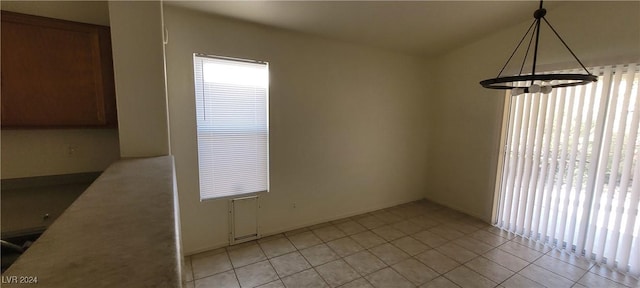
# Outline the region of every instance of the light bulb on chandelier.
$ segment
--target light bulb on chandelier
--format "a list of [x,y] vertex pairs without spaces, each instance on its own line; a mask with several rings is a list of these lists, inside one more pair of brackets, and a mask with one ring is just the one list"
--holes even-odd
[[553,88],[551,85],[547,84],[540,85],[538,84],[532,84],[531,86],[523,88],[519,87],[511,89],[511,96],[516,96],[527,93],[538,93],[547,94],[551,93]]

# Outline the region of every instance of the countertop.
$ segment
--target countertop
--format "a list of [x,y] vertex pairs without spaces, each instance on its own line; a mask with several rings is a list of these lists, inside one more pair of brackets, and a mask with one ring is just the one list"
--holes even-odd
[[[173,158],[169,156],[151,158],[123,159],[111,165],[45,232],[2,276],[2,287],[181,287],[181,258],[177,198],[175,187]],[[23,284],[19,282],[37,279],[37,284]]]

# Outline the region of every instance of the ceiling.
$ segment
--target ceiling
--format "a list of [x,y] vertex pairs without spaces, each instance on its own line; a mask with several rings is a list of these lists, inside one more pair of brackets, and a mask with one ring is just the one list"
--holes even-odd
[[[533,21],[533,12],[540,4],[536,1],[164,1],[171,5],[300,32],[417,55],[434,55],[481,38],[499,29],[527,21]],[[555,1],[549,3],[545,2],[545,8],[551,10],[561,4]]]

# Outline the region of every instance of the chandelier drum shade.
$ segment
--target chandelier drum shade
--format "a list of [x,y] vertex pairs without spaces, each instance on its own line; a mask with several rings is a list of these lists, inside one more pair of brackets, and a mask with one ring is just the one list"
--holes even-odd
[[[534,13],[535,20],[530,26],[498,74],[496,78],[487,79],[479,82],[484,88],[495,89],[512,89],[512,95],[516,96],[523,93],[549,93],[555,88],[575,86],[588,84],[597,81],[597,77],[589,72],[578,58],[545,17],[547,11],[543,7],[543,1],[540,1],[540,7]],[[540,34],[540,28],[543,22],[546,24],[585,71],[585,74],[536,74],[536,67],[537,63]],[[509,64],[513,57],[522,45],[527,36],[529,36],[529,43],[521,64],[519,73],[515,76],[501,76],[505,69]],[[533,44],[533,60],[531,74],[522,74],[524,65],[526,61],[532,44]]]

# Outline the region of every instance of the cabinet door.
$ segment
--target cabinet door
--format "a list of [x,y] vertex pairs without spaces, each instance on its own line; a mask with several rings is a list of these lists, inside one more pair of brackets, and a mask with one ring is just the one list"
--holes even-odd
[[13,13],[3,11],[1,30],[1,57],[2,127],[46,127],[111,126],[115,125],[115,102],[109,30],[105,27]]

